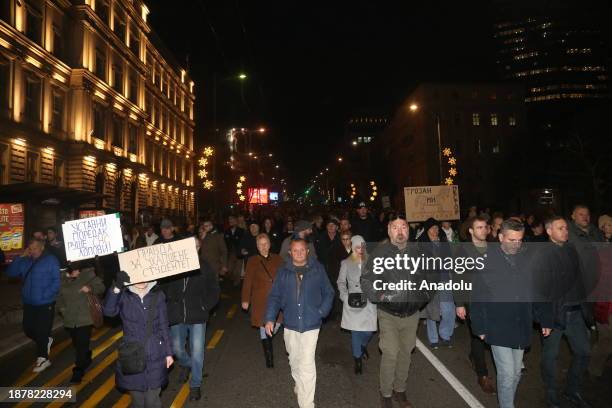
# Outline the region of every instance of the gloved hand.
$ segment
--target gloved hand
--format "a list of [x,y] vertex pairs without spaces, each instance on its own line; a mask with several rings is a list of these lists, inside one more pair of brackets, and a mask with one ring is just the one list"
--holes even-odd
[[119,289],[123,289],[126,285],[130,283],[130,278],[128,274],[124,271],[119,271],[116,276],[115,283],[115,287]]

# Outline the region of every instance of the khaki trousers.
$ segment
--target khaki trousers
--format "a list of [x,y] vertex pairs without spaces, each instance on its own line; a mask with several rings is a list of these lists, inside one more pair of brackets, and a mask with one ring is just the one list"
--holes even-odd
[[379,346],[382,352],[380,367],[380,391],[383,397],[391,397],[393,391],[400,392],[405,392],[408,375],[411,361],[411,354],[416,344],[416,336],[419,320],[419,312],[407,317],[398,317],[378,309],[379,336]]
[[315,408],[314,401],[316,382],[316,376],[315,353],[319,333],[319,329],[307,331],[302,333],[284,328],[284,340],[287,351],[289,355],[289,361],[291,369],[291,374],[295,382],[294,392],[297,394],[298,404],[300,408]]

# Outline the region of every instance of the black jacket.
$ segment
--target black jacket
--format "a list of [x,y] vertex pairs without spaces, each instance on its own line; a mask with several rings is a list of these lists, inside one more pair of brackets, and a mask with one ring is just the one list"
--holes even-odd
[[322,265],[327,266],[330,259],[331,254],[335,251],[335,248],[342,247],[340,236],[337,232],[333,240],[329,238],[329,235],[326,230],[324,233],[318,235],[315,239],[314,245],[316,250],[318,260]]
[[233,253],[236,257],[240,257],[240,245],[242,238],[245,233],[244,229],[239,227],[235,227],[234,232],[230,227],[225,231],[224,235],[229,254]]
[[170,325],[180,324],[178,323],[192,324],[205,323],[208,319],[210,310],[216,305],[219,299],[220,290],[216,274],[205,260],[200,257],[200,269],[184,274],[177,275],[176,279],[170,279],[161,284],[166,296],[168,319]]
[[538,322],[544,328],[552,328],[553,320],[551,302],[533,302],[535,294],[532,278],[533,266],[532,259],[535,254],[531,253],[528,248],[513,256],[507,256],[498,245],[489,244],[485,268],[480,274],[475,275],[471,308],[471,319],[472,331],[476,336],[485,335],[485,342],[491,345],[520,349],[530,346],[533,329],[533,321]]
[[366,219],[362,219],[358,217],[351,220],[351,230],[354,235],[361,235],[366,242],[377,242],[383,238],[379,235],[380,233],[380,225],[375,219],[368,215]]
[[[402,258],[405,253],[411,257],[417,257],[416,248],[414,245],[408,245],[405,249],[400,249],[388,241],[385,241],[377,246],[372,252],[366,264],[365,270],[361,277],[361,288],[371,302],[376,303],[379,309],[396,316],[403,317],[410,316],[422,309],[433,297],[435,291],[420,290],[421,283],[426,277],[424,273],[420,270],[413,274],[409,271],[393,268],[384,268],[381,274],[374,273],[374,263],[376,258],[394,258],[399,254]],[[416,286],[416,290],[405,290],[401,289],[393,290],[382,290],[380,285],[384,283],[400,283],[403,281],[408,281],[415,282]],[[379,289],[374,289],[376,284]]]

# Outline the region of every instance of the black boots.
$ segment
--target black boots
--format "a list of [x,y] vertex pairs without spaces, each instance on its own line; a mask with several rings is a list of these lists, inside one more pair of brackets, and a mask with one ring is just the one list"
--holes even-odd
[[273,360],[273,352],[272,339],[270,338],[265,338],[267,339],[262,339],[262,344],[264,352],[266,363],[266,367],[268,368],[272,368],[274,367]]
[[362,373],[362,359],[361,357],[359,358],[354,358],[355,364],[355,366],[354,371],[356,375],[361,375]]

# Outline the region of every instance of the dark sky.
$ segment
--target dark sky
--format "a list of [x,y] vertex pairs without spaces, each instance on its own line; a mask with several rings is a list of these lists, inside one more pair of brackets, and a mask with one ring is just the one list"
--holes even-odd
[[[154,29],[181,63],[189,57],[190,72],[198,88],[199,141],[208,144],[212,125],[212,73],[217,75],[217,122],[220,127],[254,127],[264,125],[271,130],[267,138],[268,147],[278,154],[289,169],[297,188],[337,154],[343,137],[343,123],[353,113],[371,110],[391,113],[397,105],[420,81],[487,80],[495,77],[494,56],[491,52],[491,21],[486,1],[478,0],[463,2],[439,1],[323,1],[299,2],[225,0],[213,2],[201,0],[158,0],[147,2],[151,10],[150,21]],[[250,76],[244,84],[244,98],[240,97],[240,83],[233,78],[241,70]]]

